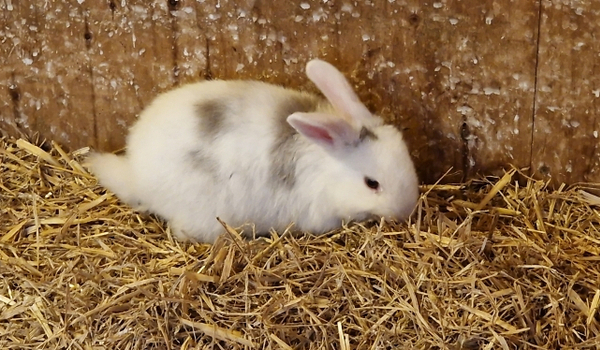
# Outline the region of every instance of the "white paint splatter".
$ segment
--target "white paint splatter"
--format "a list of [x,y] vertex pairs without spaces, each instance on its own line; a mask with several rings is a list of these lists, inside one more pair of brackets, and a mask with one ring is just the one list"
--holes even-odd
[[364,41],[368,41],[372,38],[367,34],[363,34],[362,36],[362,40]]
[[480,90],[478,85],[475,82],[472,88],[469,92],[469,94],[475,95],[480,94]]
[[450,18],[449,21],[451,25],[455,25],[459,22],[458,19],[454,18]]
[[597,90],[592,90],[592,92],[596,98],[600,97],[600,89],[595,89]]
[[133,5],[131,8],[135,14],[136,13],[138,15],[144,16],[144,17],[148,15],[148,13],[147,8],[140,5]]
[[465,105],[464,106],[460,106],[456,108],[457,112],[461,113],[461,115],[465,115],[469,114],[474,110],[470,107]]
[[322,7],[317,11],[313,12],[312,16],[313,22],[317,22],[321,20],[323,18],[327,19],[327,16]]
[[443,7],[443,4],[440,2],[434,2],[433,5],[434,8],[438,9]]
[[22,61],[24,64],[29,66],[30,65],[34,62],[33,61],[32,59],[27,57],[28,58],[23,58]]
[[343,12],[347,12],[348,13],[352,12],[353,8],[353,6],[352,5],[348,3],[344,3],[341,8],[342,13]]
[[310,4],[308,3],[302,3],[301,2],[300,7],[305,10],[310,9]]
[[460,78],[454,76],[450,76],[452,77],[449,77],[450,88],[451,90],[455,90],[457,84],[461,82]]
[[521,90],[528,91],[530,90],[530,84],[526,81],[519,81],[519,83],[518,85]]
[[[466,121],[469,126],[476,128],[482,128],[483,126],[482,122],[478,119],[473,116],[467,116]],[[474,137],[472,134],[470,137]]]
[[597,130],[593,131],[593,136],[596,138],[598,138],[598,134],[599,135]]
[[498,88],[489,87],[485,87],[484,89],[483,87],[484,94],[489,96],[490,95],[500,95],[500,89]]

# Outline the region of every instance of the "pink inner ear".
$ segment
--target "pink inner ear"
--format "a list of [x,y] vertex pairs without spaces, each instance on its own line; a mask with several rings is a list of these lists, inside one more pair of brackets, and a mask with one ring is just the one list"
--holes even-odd
[[329,132],[325,128],[313,126],[308,124],[303,125],[303,130],[306,135],[307,136],[329,144],[333,144],[333,138]]

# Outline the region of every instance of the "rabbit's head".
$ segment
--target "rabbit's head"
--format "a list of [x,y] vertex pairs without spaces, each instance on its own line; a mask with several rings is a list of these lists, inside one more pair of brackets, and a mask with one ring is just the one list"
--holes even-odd
[[307,75],[321,91],[333,107],[333,111],[305,112],[298,112],[288,116],[287,121],[302,135],[325,151],[326,157],[321,164],[315,164],[314,169],[320,173],[314,175],[314,181],[322,182],[313,187],[323,191],[320,197],[327,198],[328,205],[335,207],[341,218],[363,219],[373,215],[403,219],[409,216],[415,205],[419,196],[417,175],[407,147],[400,132],[393,126],[383,124],[381,118],[372,115],[360,101],[345,77],[334,67],[328,63],[320,60],[311,60],[306,67]]

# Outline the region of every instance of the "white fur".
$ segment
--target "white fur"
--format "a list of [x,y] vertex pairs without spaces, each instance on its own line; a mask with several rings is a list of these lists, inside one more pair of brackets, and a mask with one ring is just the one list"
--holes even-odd
[[[283,116],[278,116],[276,105],[308,94],[258,82],[232,81],[209,81],[187,85],[161,95],[146,108],[131,129],[127,141],[127,154],[119,157],[111,154],[95,154],[90,158],[92,170],[98,177],[101,183],[130,205],[144,208],[167,219],[178,238],[212,242],[224,230],[215,217],[219,217],[234,227],[253,222],[260,233],[271,229],[282,230],[293,221],[300,230],[321,233],[338,227],[343,220],[364,219],[372,215],[405,218],[410,214],[418,197],[417,179],[413,164],[401,134],[391,126],[384,125],[380,118],[365,114],[366,108],[362,105],[341,73],[325,61],[313,60],[307,66],[308,75],[330,101],[331,105],[324,103],[316,113],[293,113],[286,120],[298,130],[295,158],[295,183],[287,187],[274,182],[271,168],[273,160],[272,151]],[[228,109],[221,131],[214,135],[204,135],[196,105],[211,100],[226,101]],[[212,160],[205,169],[194,162],[190,155],[200,151]],[[364,125],[377,134],[377,139],[358,140],[359,132]],[[366,187],[364,180],[365,175],[377,179],[381,185],[378,191]],[[316,136],[310,133],[315,127],[319,132]]]

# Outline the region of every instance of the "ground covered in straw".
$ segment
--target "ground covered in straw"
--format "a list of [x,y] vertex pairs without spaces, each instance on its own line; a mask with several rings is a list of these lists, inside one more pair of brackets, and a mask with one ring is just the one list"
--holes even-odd
[[425,186],[416,214],[408,224],[378,223],[354,224],[321,237],[284,233],[265,239],[245,241],[232,231],[212,245],[175,242],[164,224],[152,216],[135,213],[101,188],[82,166],[86,149],[67,154],[55,144],[41,149],[27,142],[2,139],[0,147],[0,348],[5,349],[495,349],[599,349],[600,249],[600,189],[593,185],[581,185],[549,192],[543,182],[529,180],[513,170],[500,179],[483,179],[460,185]]

